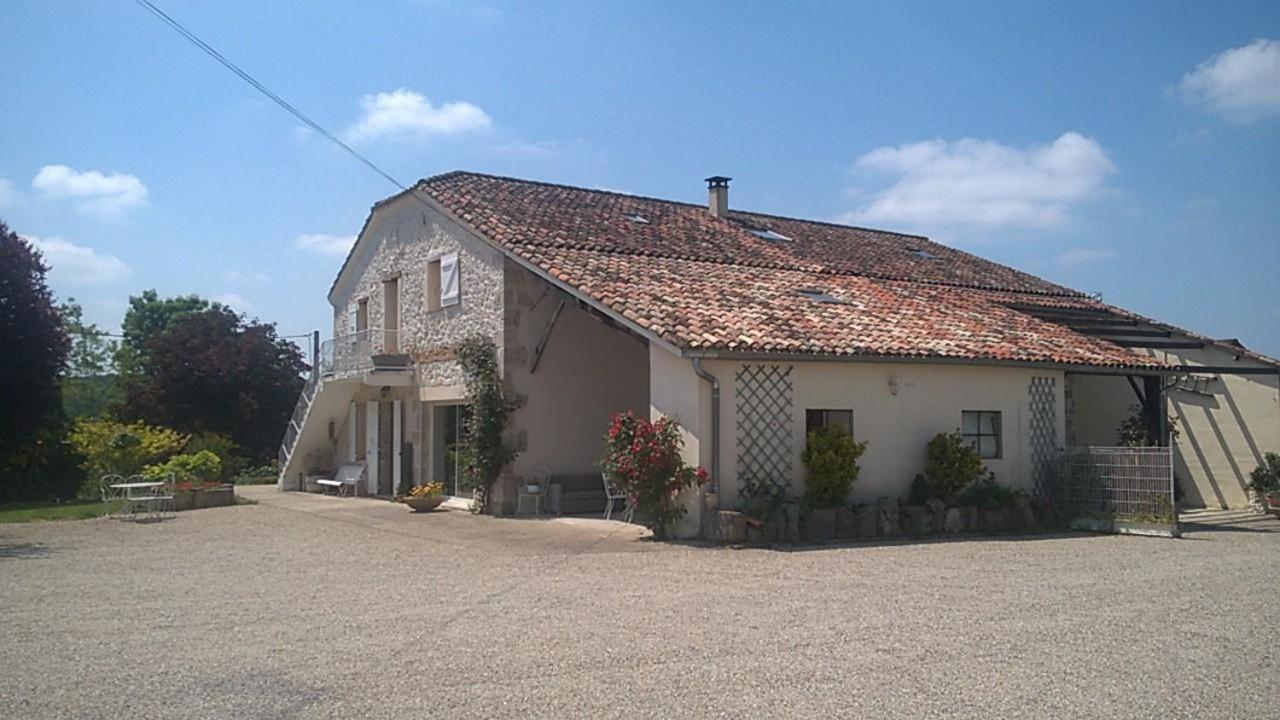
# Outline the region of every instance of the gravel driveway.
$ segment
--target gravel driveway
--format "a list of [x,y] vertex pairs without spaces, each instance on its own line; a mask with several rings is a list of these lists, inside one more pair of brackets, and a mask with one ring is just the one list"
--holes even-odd
[[1261,522],[1192,531],[1182,540],[1087,535],[854,546],[791,552],[700,548],[651,543],[618,524],[499,520],[454,512],[415,517],[390,504],[276,494],[268,488],[259,504],[190,512],[158,525],[136,525],[104,520],[0,526],[0,605],[4,615],[0,662],[0,716],[19,718],[275,718],[856,716],[865,717],[1239,718],[1280,716],[1275,619],[1280,614],[1280,535]]

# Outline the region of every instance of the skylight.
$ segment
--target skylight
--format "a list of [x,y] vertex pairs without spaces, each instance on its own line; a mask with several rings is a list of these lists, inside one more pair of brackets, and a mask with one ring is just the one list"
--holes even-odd
[[623,217],[633,222],[641,224],[650,224],[649,219],[642,215],[637,213],[626,213]]
[[934,260],[939,258],[939,256],[919,248],[911,247],[913,248],[908,248],[908,252],[920,258],[927,260]]
[[774,242],[789,242],[793,239],[768,229],[758,228],[750,228],[749,231],[758,237]]
[[832,295],[826,291],[818,289],[798,289],[797,293],[812,300],[819,302],[835,304],[846,304],[846,301]]

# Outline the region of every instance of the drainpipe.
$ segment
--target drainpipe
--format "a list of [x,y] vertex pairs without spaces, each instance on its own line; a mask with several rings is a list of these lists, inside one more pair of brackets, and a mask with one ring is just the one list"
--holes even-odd
[[693,357],[692,362],[693,370],[698,377],[709,382],[711,386],[711,471],[711,492],[718,494],[719,490],[720,446],[720,385],[718,380],[714,375],[703,369],[700,357]]

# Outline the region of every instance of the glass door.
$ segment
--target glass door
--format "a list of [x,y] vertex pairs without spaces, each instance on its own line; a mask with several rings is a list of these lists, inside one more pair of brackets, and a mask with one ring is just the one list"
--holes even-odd
[[437,405],[433,407],[433,449],[432,458],[433,480],[443,483],[443,494],[458,497],[469,497],[472,489],[461,476],[459,450],[461,446],[462,426],[465,420],[467,407],[456,403],[455,405]]

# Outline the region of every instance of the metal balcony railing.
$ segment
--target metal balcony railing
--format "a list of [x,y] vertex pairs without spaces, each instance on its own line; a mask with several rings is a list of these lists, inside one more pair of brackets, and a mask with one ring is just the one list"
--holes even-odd
[[373,356],[401,354],[403,350],[400,341],[400,330],[371,329],[357,332],[325,341],[320,345],[320,363],[321,371],[324,376],[342,376],[367,371],[373,368]]

